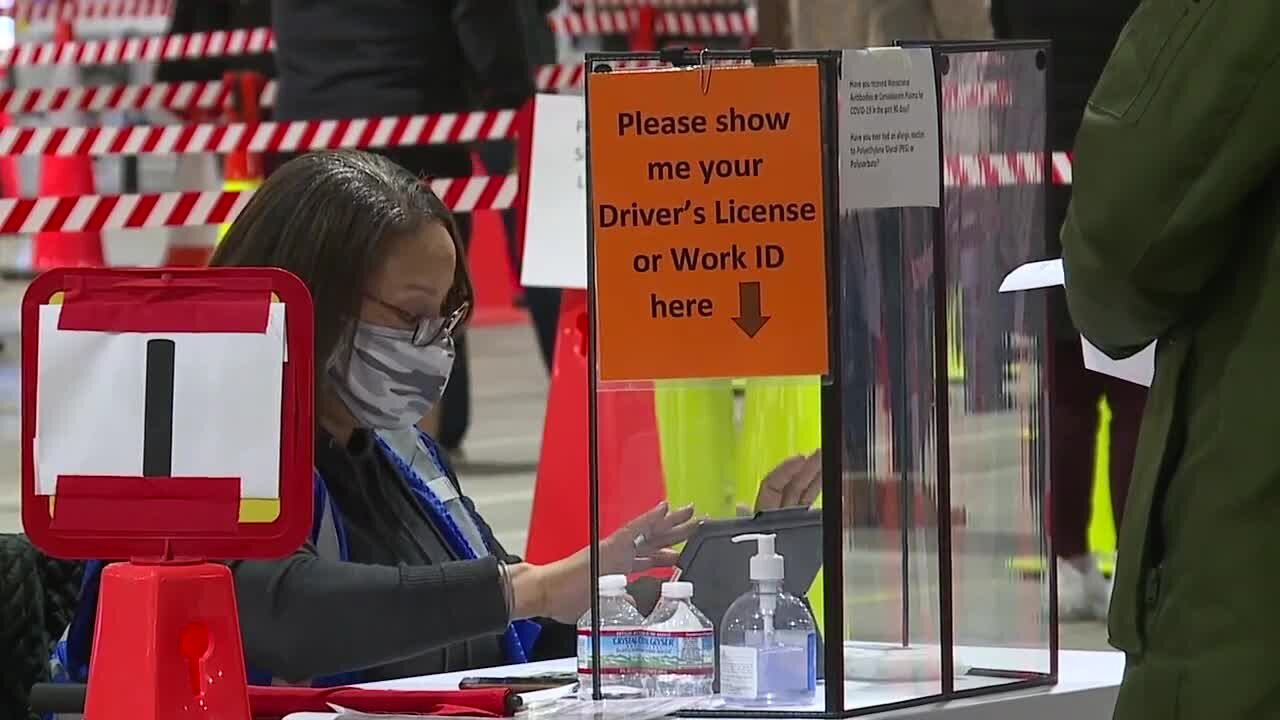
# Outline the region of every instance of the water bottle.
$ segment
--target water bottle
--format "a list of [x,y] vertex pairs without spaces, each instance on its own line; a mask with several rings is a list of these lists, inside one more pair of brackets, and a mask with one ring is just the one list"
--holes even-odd
[[712,695],[715,670],[715,644],[713,623],[692,604],[693,584],[685,582],[663,583],[661,600],[643,626],[645,684],[650,697],[699,697]]
[[[641,664],[642,639],[640,629],[644,619],[627,596],[627,578],[621,574],[599,577],[600,638],[601,650],[600,654],[601,690],[605,698],[642,698],[644,691]],[[592,618],[589,609],[577,624],[577,643],[579,694],[584,700],[593,698],[592,645]]]

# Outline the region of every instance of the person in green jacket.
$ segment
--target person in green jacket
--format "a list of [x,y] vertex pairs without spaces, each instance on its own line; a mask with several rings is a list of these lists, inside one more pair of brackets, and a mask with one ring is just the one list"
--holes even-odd
[[1115,718],[1249,720],[1280,717],[1280,675],[1272,664],[1280,642],[1280,575],[1277,571],[1280,520],[1280,228],[1280,3],[1270,1],[1146,0],[1131,19],[1090,102],[1075,152],[1075,194],[1062,235],[1069,306],[1078,328],[1112,358],[1125,358],[1157,340],[1157,357],[1119,542],[1119,562],[1109,619],[1111,643],[1128,655]]

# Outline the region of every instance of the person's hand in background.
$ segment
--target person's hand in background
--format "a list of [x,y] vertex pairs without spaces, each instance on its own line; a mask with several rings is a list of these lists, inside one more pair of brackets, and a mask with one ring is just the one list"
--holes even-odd
[[[680,554],[672,548],[686,541],[701,522],[691,506],[673,511],[663,502],[602,540],[600,544],[600,571],[602,575],[635,573],[657,567],[674,566]],[[589,549],[585,548],[569,558],[542,566],[522,564],[511,567],[509,573],[513,589],[514,603],[513,618],[548,617],[564,623],[575,623],[590,606],[591,576]]]
[[744,517],[749,517],[758,512],[799,507],[808,508],[815,502],[821,491],[822,467],[821,448],[808,455],[797,455],[785,460],[772,470],[764,479],[757,493],[754,509],[744,505],[738,505],[738,515]]

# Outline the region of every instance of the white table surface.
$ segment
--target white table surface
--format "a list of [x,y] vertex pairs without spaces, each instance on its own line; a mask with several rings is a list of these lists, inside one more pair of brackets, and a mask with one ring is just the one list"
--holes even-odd
[[[1123,654],[1113,652],[1063,651],[1060,655],[1059,682],[1054,686],[1019,692],[941,703],[876,715],[887,720],[1110,720],[1124,668]],[[478,672],[474,671],[403,679],[370,684],[371,688],[434,690],[456,689],[462,677],[478,675],[514,676],[573,671],[575,660],[567,659]],[[331,720],[338,715],[327,713],[307,713],[290,716],[290,720]],[[866,688],[866,684],[857,684],[860,693]]]

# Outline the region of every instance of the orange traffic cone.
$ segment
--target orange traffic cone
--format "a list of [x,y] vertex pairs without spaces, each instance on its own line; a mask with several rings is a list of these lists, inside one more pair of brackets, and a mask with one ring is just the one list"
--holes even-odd
[[[36,233],[33,245],[33,266],[41,271],[56,267],[85,267],[105,265],[101,234],[97,232],[74,232],[59,231]],[[74,197],[96,194],[92,159],[86,156],[51,156],[43,159],[39,181],[39,196],[44,197]]]
[[[565,290],[563,300],[526,550],[528,562],[542,564],[565,558],[589,545],[589,479],[587,349],[589,326],[585,291]],[[597,398],[599,480],[600,506],[601,537],[607,536],[665,499],[665,494],[652,389],[600,393]]]

